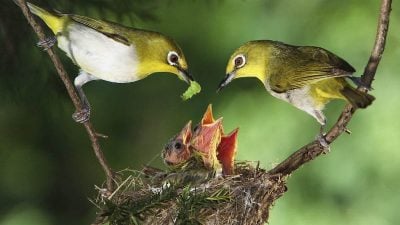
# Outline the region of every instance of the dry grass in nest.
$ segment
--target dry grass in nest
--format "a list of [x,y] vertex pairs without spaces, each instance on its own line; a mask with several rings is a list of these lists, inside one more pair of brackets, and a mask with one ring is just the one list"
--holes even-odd
[[[172,225],[182,225],[199,224],[216,225],[237,224],[244,225],[249,224],[254,225],[267,223],[270,208],[274,202],[278,198],[286,191],[285,180],[276,175],[271,175],[253,163],[247,162],[237,162],[236,167],[236,175],[226,177],[216,176],[203,168],[189,169],[181,171],[164,171],[153,168],[146,167],[141,171],[126,171],[122,174],[128,177],[121,182],[116,191],[106,198],[102,197],[97,198],[94,202],[100,209],[97,222],[122,225],[134,224],[149,225],[159,224]],[[100,196],[105,195],[100,191]]]

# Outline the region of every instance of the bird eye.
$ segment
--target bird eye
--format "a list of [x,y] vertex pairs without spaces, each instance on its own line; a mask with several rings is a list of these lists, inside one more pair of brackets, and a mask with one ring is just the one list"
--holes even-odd
[[173,51],[171,51],[168,53],[167,60],[170,65],[177,65],[179,60],[179,57],[177,53]]
[[238,68],[243,67],[245,63],[245,57],[242,55],[238,55],[234,60],[235,67]]
[[180,150],[182,147],[182,143],[178,142],[176,142],[174,146],[175,149]]

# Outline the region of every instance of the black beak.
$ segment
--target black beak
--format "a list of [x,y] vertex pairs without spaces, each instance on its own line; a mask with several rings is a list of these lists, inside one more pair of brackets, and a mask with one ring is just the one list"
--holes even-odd
[[194,81],[194,79],[192,75],[190,75],[190,73],[186,70],[179,67],[178,66],[178,70],[181,72],[182,76],[182,79],[183,77],[184,81],[190,85],[190,82],[193,81]]
[[220,91],[232,81],[234,76],[234,73],[228,73],[225,77],[220,83],[217,90],[217,94]]

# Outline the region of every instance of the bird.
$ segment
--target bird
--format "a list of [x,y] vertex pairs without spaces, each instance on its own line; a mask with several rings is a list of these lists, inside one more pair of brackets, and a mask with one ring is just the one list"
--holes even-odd
[[162,158],[165,164],[169,166],[176,166],[185,162],[192,156],[191,141],[192,134],[191,127],[192,122],[190,120],[181,131],[170,140],[168,142],[165,146],[162,151]]
[[95,80],[102,80],[117,83],[128,83],[137,81],[147,77],[153,73],[162,72],[175,74],[180,79],[190,84],[194,83],[193,77],[189,74],[187,62],[182,50],[179,46],[173,39],[158,32],[139,29],[129,27],[115,23],[91,18],[85,16],[69,14],[65,14],[57,12],[50,12],[29,2],[27,4],[31,12],[43,20],[46,25],[50,28],[54,35],[38,43],[38,45],[46,50],[51,47],[56,43],[66,54],[80,69],[78,76],[74,80],[74,85],[83,104],[82,110],[75,112],[72,116],[75,121],[82,123],[88,121],[90,117],[90,104],[82,88],[82,86],[88,82]]
[[191,127],[192,123],[190,120],[181,131],[171,139],[167,143],[162,151],[162,158],[165,164],[175,170],[183,170],[192,169],[197,170],[201,168],[205,169],[209,171],[213,171],[215,175],[233,175],[235,166],[234,161],[237,148],[237,138],[239,129],[237,128],[228,134],[225,134],[222,123],[222,118],[215,120],[214,118],[211,104],[209,104],[200,122],[192,129]]
[[323,131],[327,121],[325,116],[322,111],[327,103],[334,99],[342,99],[347,101],[355,108],[366,108],[376,99],[371,95],[356,89],[348,82],[349,80],[360,85],[362,81],[352,75],[356,71],[348,62],[331,52],[323,48],[314,46],[296,46],[277,41],[267,40],[250,41],[237,48],[231,56],[227,64],[225,77],[219,84],[217,92],[226,86],[235,78],[254,77],[261,81],[268,92],[275,97],[291,104],[297,108],[307,113],[316,119],[321,126],[319,137],[325,147],[327,145],[323,138]]

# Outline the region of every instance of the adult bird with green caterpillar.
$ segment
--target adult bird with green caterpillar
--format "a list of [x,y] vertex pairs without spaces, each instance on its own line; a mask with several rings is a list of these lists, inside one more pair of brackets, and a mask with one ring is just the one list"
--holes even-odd
[[237,49],[230,57],[226,70],[226,75],[219,85],[219,90],[223,88],[235,78],[250,77],[256,77],[263,83],[267,91],[276,98],[283,100],[304,111],[314,117],[321,125],[319,140],[324,146],[328,146],[323,136],[323,130],[326,123],[326,119],[322,111],[326,104],[333,99],[343,99],[352,104],[354,108],[365,108],[370,105],[375,98],[368,94],[360,91],[351,86],[345,79],[348,78],[360,84],[359,80],[351,75],[356,71],[349,63],[329,51],[319,47],[309,46],[298,46],[290,45],[275,41],[267,40],[259,40],[246,43]]
[[74,79],[74,84],[83,103],[83,110],[73,113],[73,119],[78,122],[84,122],[88,120],[90,116],[90,105],[83,91],[82,86],[86,83],[93,80],[103,80],[118,83],[125,83],[137,81],[157,72],[165,72],[175,74],[182,80],[186,81],[191,86],[182,98],[189,98],[200,91],[200,87],[188,72],[188,66],[184,55],[181,49],[172,39],[157,32],[131,28],[111,22],[104,21],[78,15],[56,13],[52,13],[41,8],[31,3],[27,3],[31,12],[41,18],[52,31],[56,35],[38,44],[45,48],[49,48],[57,42],[59,48],[63,50],[73,61],[80,69],[79,75]]

